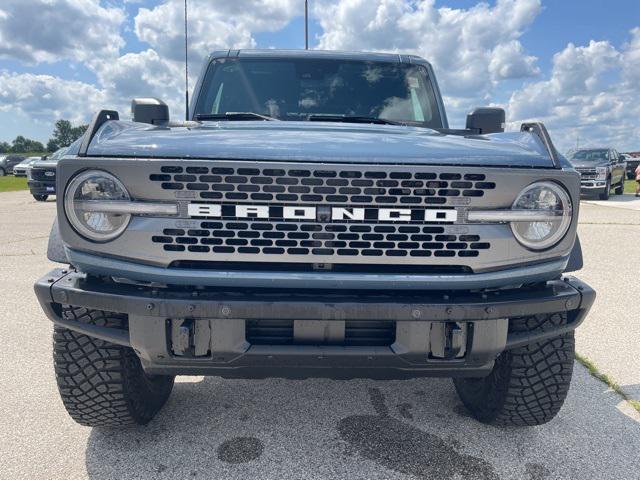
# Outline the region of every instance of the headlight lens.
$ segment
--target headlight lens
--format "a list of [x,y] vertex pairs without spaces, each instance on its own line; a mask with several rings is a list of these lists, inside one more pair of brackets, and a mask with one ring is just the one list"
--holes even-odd
[[607,174],[607,168],[605,167],[596,167],[597,179],[600,180],[606,180]]
[[549,221],[538,221],[512,222],[511,227],[514,235],[521,244],[530,249],[540,250],[552,247],[564,237],[571,223],[572,209],[571,199],[565,190],[557,184],[550,182],[539,182],[528,186],[521,192],[512,206],[513,210],[535,210],[549,213],[553,219]]
[[102,242],[108,241],[117,237],[126,229],[131,218],[130,214],[111,213],[94,211],[85,202],[97,200],[102,201],[130,201],[130,196],[123,184],[114,176],[106,172],[97,170],[90,170],[81,173],[71,180],[66,189],[64,202],[66,215],[72,225],[79,234],[93,241]]

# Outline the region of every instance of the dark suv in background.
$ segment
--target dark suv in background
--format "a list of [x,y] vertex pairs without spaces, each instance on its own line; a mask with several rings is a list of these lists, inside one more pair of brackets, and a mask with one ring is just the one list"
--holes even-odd
[[588,149],[580,149],[570,152],[567,157],[573,166],[581,175],[581,194],[597,194],[600,200],[608,200],[612,186],[616,195],[623,194],[624,190],[625,175],[626,165],[625,158],[613,148],[592,148]]
[[13,172],[13,167],[22,162],[26,157],[19,155],[7,155],[5,156],[0,156],[0,177],[4,176]]
[[51,155],[33,163],[27,173],[29,190],[36,201],[46,201],[49,195],[55,195],[56,191],[56,170],[58,161],[63,157],[67,149],[66,147],[58,150]]

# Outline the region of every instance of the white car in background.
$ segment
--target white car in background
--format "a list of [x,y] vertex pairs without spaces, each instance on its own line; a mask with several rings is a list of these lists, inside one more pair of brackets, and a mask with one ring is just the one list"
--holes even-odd
[[31,167],[31,165],[42,158],[38,156],[33,156],[27,158],[13,168],[14,176],[19,177],[27,177],[27,172]]

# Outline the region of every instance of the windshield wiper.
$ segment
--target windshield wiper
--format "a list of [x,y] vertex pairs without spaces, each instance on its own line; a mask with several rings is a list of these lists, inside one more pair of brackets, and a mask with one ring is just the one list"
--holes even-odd
[[406,126],[405,123],[388,120],[382,118],[363,116],[334,115],[332,114],[312,114],[307,117],[307,121],[322,121],[333,122],[356,123],[381,124]]
[[247,120],[279,121],[278,119],[265,115],[253,112],[225,112],[227,113],[205,114],[196,114],[196,120],[240,120],[238,121]]

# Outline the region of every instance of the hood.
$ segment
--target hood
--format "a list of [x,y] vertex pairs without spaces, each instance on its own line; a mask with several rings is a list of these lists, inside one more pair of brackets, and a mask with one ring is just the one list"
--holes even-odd
[[577,169],[594,169],[597,167],[605,167],[610,165],[610,162],[605,160],[606,161],[596,162],[579,162],[581,161],[571,162],[572,166]]
[[29,165],[33,168],[54,168],[58,165],[57,164],[60,159],[58,158],[54,159],[38,160]]
[[238,159],[255,159],[275,161],[296,161],[349,163],[473,165],[531,167],[553,167],[553,163],[544,146],[537,136],[527,132],[518,132],[466,137],[442,134],[430,129],[400,126],[317,122],[298,122],[238,121],[204,122],[195,126],[168,127],[121,121],[111,121],[104,124],[95,135],[87,151],[88,156]]

